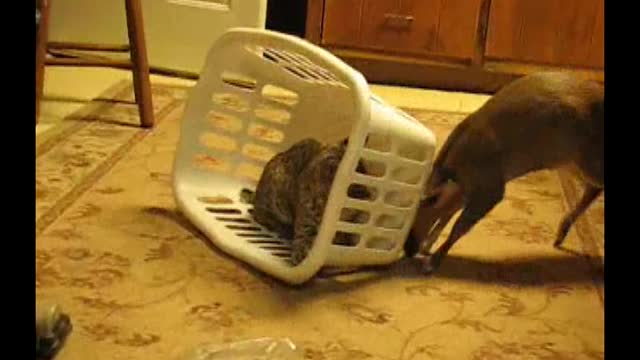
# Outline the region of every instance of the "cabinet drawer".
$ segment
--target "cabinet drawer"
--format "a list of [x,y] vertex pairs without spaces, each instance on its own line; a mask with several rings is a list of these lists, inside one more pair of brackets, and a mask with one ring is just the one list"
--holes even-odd
[[390,53],[422,55],[433,55],[461,59],[472,59],[474,52],[481,0],[326,0],[323,34],[323,43],[327,45],[347,46],[365,49],[373,49]]

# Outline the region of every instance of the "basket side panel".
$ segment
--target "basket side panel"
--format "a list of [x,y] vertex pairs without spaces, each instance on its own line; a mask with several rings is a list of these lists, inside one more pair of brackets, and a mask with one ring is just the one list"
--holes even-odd
[[[333,243],[327,263],[336,266],[378,264],[390,263],[402,255],[402,248],[413,222],[426,180],[430,174],[435,150],[435,137],[430,130],[405,113],[398,111],[375,98],[371,98],[371,120],[367,128],[364,141],[351,149],[357,159],[363,163],[365,169],[362,173],[354,169],[336,183],[332,191],[339,192],[343,200],[337,210],[336,229],[339,233],[351,234],[360,241],[348,246]],[[369,199],[365,200],[350,197],[351,190],[364,185],[371,195]],[[348,219],[342,216],[346,214],[351,215]]]

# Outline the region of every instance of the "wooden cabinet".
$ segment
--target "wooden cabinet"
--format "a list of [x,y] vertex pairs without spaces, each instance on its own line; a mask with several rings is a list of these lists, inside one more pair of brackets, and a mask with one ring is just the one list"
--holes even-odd
[[474,54],[474,45],[481,0],[402,0],[326,0],[325,5],[322,44],[332,46],[344,46],[390,53],[422,55],[463,60],[471,60]]
[[551,69],[567,69],[598,80],[604,80],[604,0],[308,0],[307,39],[334,52],[362,72],[370,81],[434,87],[446,89],[492,92],[519,76],[536,71]]
[[604,68],[604,0],[598,0],[492,0],[486,49],[486,59],[512,61],[564,66],[573,66],[589,68]]
[[320,33],[322,44],[358,48],[361,42],[360,28],[362,19],[361,10],[363,4],[363,0],[326,0],[324,4],[324,12],[320,15],[323,21],[320,25],[321,29]]

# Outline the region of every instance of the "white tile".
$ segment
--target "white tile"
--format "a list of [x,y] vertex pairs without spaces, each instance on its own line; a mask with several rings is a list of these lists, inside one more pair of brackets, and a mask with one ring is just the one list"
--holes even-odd
[[125,79],[131,79],[131,73],[127,71],[103,68],[86,68],[64,67],[47,67],[45,71],[44,92],[44,96],[61,97],[68,97],[81,100],[90,100],[99,95],[114,85]]
[[36,127],[36,137],[44,133],[54,127],[54,124],[49,123],[47,124],[37,124]]
[[458,112],[461,106],[461,100],[457,93],[433,90],[401,87],[375,85],[371,85],[371,91],[382,98],[390,104],[399,107],[411,108],[440,111],[445,111]]

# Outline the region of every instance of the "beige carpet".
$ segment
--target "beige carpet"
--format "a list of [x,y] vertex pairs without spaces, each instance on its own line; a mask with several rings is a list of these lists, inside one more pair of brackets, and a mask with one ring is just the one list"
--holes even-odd
[[[306,359],[322,360],[329,359],[468,359],[479,360],[526,359],[604,359],[604,317],[602,287],[603,202],[599,203],[570,235],[566,246],[580,255],[586,251],[592,259],[556,250],[550,245],[566,204],[576,202],[579,186],[553,172],[539,172],[509,185],[506,200],[457,245],[436,276],[424,277],[413,262],[400,262],[387,271],[318,280],[301,288],[289,288],[246,267],[213,248],[175,211],[170,186],[171,164],[187,89],[175,87],[153,86],[159,125],[151,132],[127,125],[137,121],[135,107],[125,101],[99,101],[89,106],[37,146],[36,171],[36,300],[60,303],[70,314],[75,328],[58,359],[171,359],[202,342],[222,343],[266,336],[289,337],[303,348]],[[464,115],[410,110],[442,139]],[[130,101],[132,89],[126,84],[110,91],[107,97]]]

